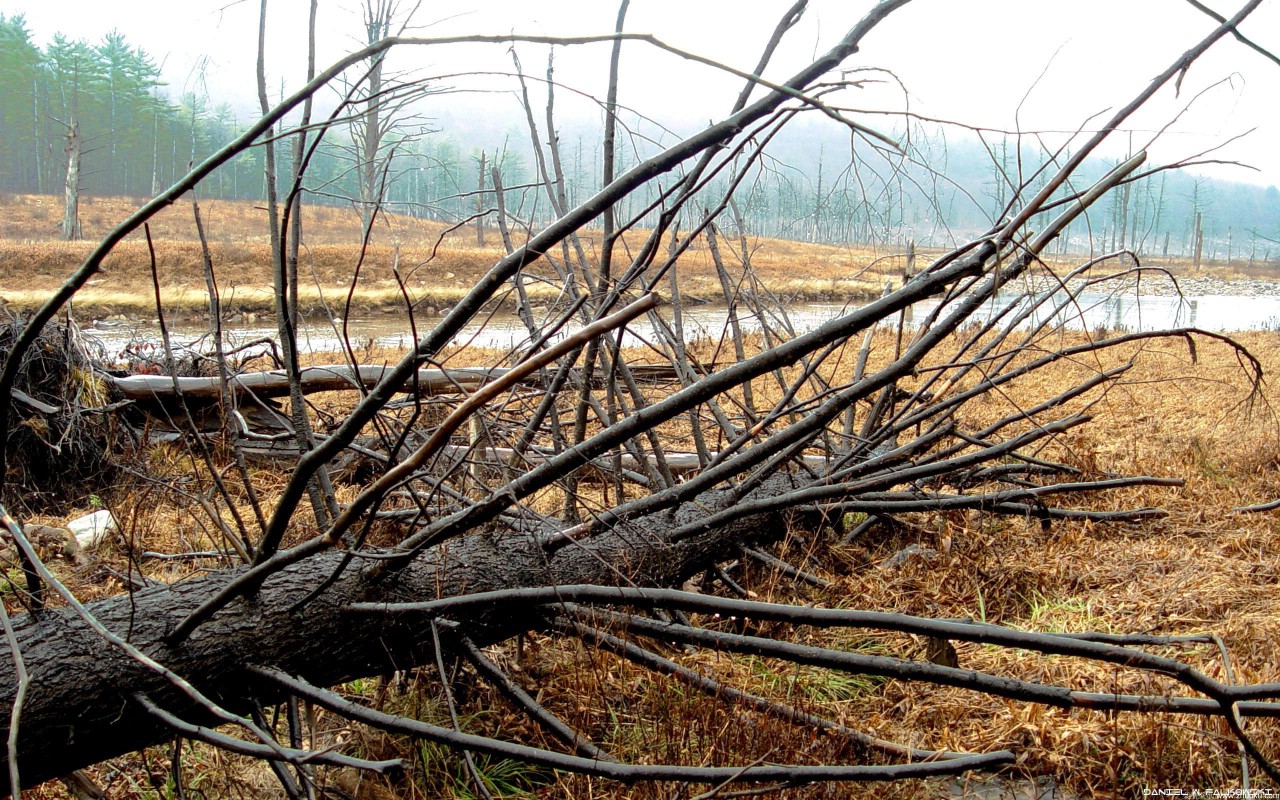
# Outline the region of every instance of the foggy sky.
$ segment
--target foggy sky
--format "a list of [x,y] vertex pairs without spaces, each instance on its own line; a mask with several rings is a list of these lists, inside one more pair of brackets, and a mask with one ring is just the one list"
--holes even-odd
[[[1013,131],[1074,131],[1091,116],[1121,106],[1216,24],[1182,0],[915,0],[874,31],[846,68],[885,70],[857,74],[879,81],[861,90],[841,92],[839,103],[873,111],[902,111]],[[232,104],[243,121],[256,113],[254,75],[258,3],[217,0],[110,3],[97,0],[0,0],[0,13],[24,13],[37,44],[43,47],[56,31],[95,43],[115,27],[162,64],[171,99],[189,90]],[[1151,151],[1158,162],[1189,156],[1256,129],[1211,157],[1243,161],[1261,170],[1205,168],[1213,176],[1262,184],[1280,184],[1280,67],[1227,38],[1187,74],[1178,97],[1170,86],[1110,148],[1113,155],[1143,144],[1191,104]],[[749,71],[787,2],[708,0],[632,0],[626,30],[654,34],[668,43]],[[741,85],[740,80],[637,43],[623,48],[621,102],[685,131],[727,110]],[[478,1],[441,3],[426,1],[416,11],[411,35],[438,36],[474,33],[599,34],[612,32],[617,5],[603,2]],[[765,77],[782,80],[836,42],[872,4],[845,0],[814,0],[804,20],[790,34]],[[305,75],[306,0],[273,0],[269,7],[269,80],[273,95],[300,87]],[[477,70],[511,72],[507,45],[456,45],[397,52],[393,66],[417,77],[451,76]],[[435,101],[452,114],[513,113],[510,84],[502,79],[447,77],[436,84],[470,90]],[[320,0],[320,66],[359,46],[358,0]],[[557,78],[591,95],[603,97],[609,45],[557,49]],[[1280,0],[1267,0],[1241,30],[1271,52],[1280,52]],[[518,46],[525,71],[541,76],[546,68],[546,46]],[[562,93],[560,111],[568,118],[598,114],[593,104]],[[902,124],[896,118],[869,114],[858,118],[886,131]],[[1212,5],[1229,17],[1237,7],[1219,1]]]

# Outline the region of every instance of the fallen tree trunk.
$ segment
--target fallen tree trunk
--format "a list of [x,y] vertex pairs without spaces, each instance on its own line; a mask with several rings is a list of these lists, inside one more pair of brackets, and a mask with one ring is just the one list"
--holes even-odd
[[[577,545],[545,553],[538,537],[554,532],[548,525],[465,537],[429,551],[399,572],[379,577],[373,569],[349,568],[333,586],[297,610],[293,608],[333,572],[344,554],[337,552],[313,557],[271,576],[255,597],[234,602],[176,647],[164,643],[172,627],[242,571],[237,569],[98,602],[87,608],[104,626],[162,664],[230,711],[246,713],[251,704],[282,700],[280,689],[250,677],[246,666],[270,666],[325,686],[429,663],[434,656],[431,626],[419,619],[397,617],[370,623],[343,610],[355,602],[401,602],[512,588],[630,580],[642,586],[672,586],[746,546],[780,538],[786,527],[780,513],[765,513],[730,522],[670,545],[656,536],[654,521],[622,526]],[[31,681],[23,703],[17,753],[22,785],[31,786],[94,763],[169,740],[174,730],[135,699],[140,694],[165,710],[198,724],[213,724],[210,715],[168,679],[105,640],[70,609],[56,609],[14,619],[15,634]],[[497,642],[542,624],[533,606],[524,617],[505,610],[499,622],[480,614],[464,621],[471,638],[481,644]],[[673,531],[731,502],[725,492],[711,492],[665,519]],[[19,683],[11,658],[0,659],[0,707],[11,708]],[[769,479],[752,496],[776,495],[794,487],[786,474]]]
[[[216,377],[149,375],[131,375],[111,379],[112,386],[126,399],[143,400],[171,400],[180,398],[215,401],[220,399],[220,379]],[[348,365],[326,365],[303,368],[300,372],[300,384],[304,394],[373,387],[392,369],[387,366],[361,365],[354,370]],[[401,390],[430,394],[472,389],[484,382],[503,376],[508,370],[501,368],[424,369],[417,370],[416,378],[405,383]],[[251,394],[260,398],[286,397],[289,393],[289,377],[283,370],[235,375],[227,383],[230,391],[238,395]]]
[[[122,398],[142,401],[153,400],[167,401],[176,399],[215,401],[221,399],[219,377],[137,374],[108,379]],[[506,367],[461,367],[443,369],[423,368],[398,388],[403,392],[416,392],[429,395],[473,390],[482,384],[500,378],[510,371]],[[372,388],[391,371],[393,367],[382,365],[361,365],[354,369],[347,365],[318,365],[300,369],[300,386],[304,394]],[[259,398],[280,398],[289,395],[289,379],[283,369],[234,375],[228,382],[229,391],[238,396],[250,394]],[[677,380],[675,370],[669,365],[633,365],[629,368],[638,380],[657,382]],[[608,376],[597,373],[591,377],[593,385],[603,385]]]
[[[461,445],[446,445],[440,449],[440,461],[436,469],[441,471],[468,464],[501,470],[504,466],[517,465],[521,467],[543,463],[558,454],[538,449],[517,450],[509,447],[492,447]],[[648,479],[638,471],[658,467],[658,458],[649,454],[642,462],[629,452],[619,454],[617,464],[613,463],[612,456],[597,457],[589,463],[601,471],[611,471],[618,465],[624,472],[624,478],[643,485],[649,485]],[[245,440],[238,443],[246,456],[266,462],[287,463],[295,462],[300,456],[296,446],[286,442],[259,442]],[[664,454],[665,466],[673,475],[682,476],[699,472],[706,467],[697,453],[668,452]],[[815,471],[822,471],[835,459],[825,456],[803,454],[797,457],[798,462]],[[356,456],[366,457],[375,451],[381,443],[370,436],[355,443],[366,452],[356,451]],[[713,459],[721,455],[717,450],[709,454]],[[384,462],[385,454],[375,453]]]

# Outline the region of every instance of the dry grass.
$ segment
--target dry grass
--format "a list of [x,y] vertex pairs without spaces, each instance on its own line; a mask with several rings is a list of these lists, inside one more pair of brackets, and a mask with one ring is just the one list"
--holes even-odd
[[[496,231],[489,230],[487,247],[477,247],[472,227],[451,232],[443,223],[392,214],[381,215],[368,247],[362,247],[358,215],[349,209],[315,206],[304,210],[305,245],[300,264],[303,311],[309,315],[345,303],[350,290],[354,308],[363,315],[403,308],[403,293],[394,276],[397,269],[410,299],[424,309],[453,306],[503,254]],[[98,240],[142,203],[137,198],[85,198],[81,204],[85,241],[68,243],[56,240],[60,197],[19,195],[8,197],[0,227],[0,294],[13,308],[28,309],[40,304],[84,260]],[[897,286],[906,261],[903,252],[754,238],[746,243],[753,271],[763,288],[791,300],[850,300],[877,296],[887,283]],[[264,209],[247,201],[203,200],[201,206],[220,288],[229,311],[259,314],[273,310],[271,260]],[[200,249],[189,202],[181,202],[159,212],[150,225],[157,251],[157,266],[165,307],[171,314],[201,314],[207,304]],[[104,269],[75,300],[81,316],[96,319],[112,317],[154,318],[150,258],[142,233],[136,233],[117,246],[104,262]],[[721,286],[705,239],[700,239],[680,258],[677,268],[682,293],[693,301],[723,301]],[[1273,278],[1272,270],[1239,262],[1207,265],[1196,271],[1186,259],[1148,259],[1148,264],[1169,269],[1176,277]],[[526,268],[535,298],[549,298],[558,279],[545,259]],[[739,242],[720,242],[727,268],[735,282],[742,273]],[[622,239],[619,253],[624,261],[640,250],[647,232],[633,231]],[[580,240],[589,260],[598,258],[600,233],[587,232]],[[922,264],[937,253],[922,249],[918,255]],[[1075,264],[1051,260],[1053,268],[1067,268]],[[658,290],[669,291],[665,280]]]
[[[309,206],[303,213],[305,247],[299,264],[306,311],[317,311],[321,294],[330,305],[343,303],[354,280],[356,307],[363,312],[385,310],[402,302],[393,272],[397,269],[413,302],[435,307],[453,305],[503,254],[496,231],[489,231],[487,248],[476,246],[473,229],[448,232],[442,223],[389,214],[382,217],[368,246],[362,248],[358,215],[351,210]],[[132,198],[86,198],[82,206],[84,242],[58,242],[53,221],[59,212],[58,197],[15,196],[0,223],[0,293],[11,306],[28,309],[42,301],[84,260],[98,240],[141,204]],[[902,258],[887,258],[868,271],[864,267],[884,254],[867,250],[754,238],[749,243],[751,261],[763,286],[782,296],[800,299],[851,299],[877,295],[887,279],[899,280]],[[264,211],[248,202],[207,200],[201,208],[222,293],[235,293],[230,309],[258,313],[272,309],[271,259]],[[202,260],[190,204],[180,203],[161,211],[150,225],[157,252],[157,268],[166,306],[179,313],[200,311],[206,305]],[[83,315],[98,318],[119,315],[154,316],[149,255],[142,233],[136,233],[117,246],[76,303]],[[706,240],[699,240],[678,263],[682,290],[690,298],[708,300],[722,295]],[[549,287],[536,282],[540,277],[555,283],[555,272],[545,260],[527,267],[535,295],[549,295]],[[619,246],[624,260],[641,249],[646,232],[630,232]],[[588,259],[596,259],[600,245],[598,232],[581,238]],[[741,261],[727,244],[721,244],[729,271],[738,276]]]
[[[1271,386],[1246,410],[1247,380],[1226,347],[1202,346],[1196,366],[1181,343],[1142,347],[1140,371],[1091,406],[1099,421],[1064,438],[1052,454],[1085,469],[1187,477],[1184,489],[1136,489],[1081,500],[1086,507],[1109,509],[1159,504],[1170,516],[1140,525],[1040,524],[959,512],[906,518],[907,526],[857,545],[837,547],[825,532],[796,531],[784,554],[837,582],[830,593],[798,587],[758,569],[743,579],[764,598],[947,617],[973,617],[1027,630],[1221,634],[1238,682],[1280,680],[1280,598],[1274,590],[1280,570],[1280,543],[1273,515],[1232,515],[1231,507],[1280,497],[1280,445]],[[1227,789],[1241,785],[1235,745],[1219,720],[1059,711],[976,695],[962,690],[830,675],[748,659],[679,651],[667,654],[729,683],[834,717],[858,729],[917,746],[983,751],[1008,747],[1025,754],[1014,774],[1047,775],[1085,796],[1134,796],[1150,786]],[[525,681],[540,684],[542,701],[614,752],[643,761],[742,763],[757,758],[818,763],[860,758],[839,741],[728,708],[572,642],[541,636],[531,638],[521,659],[509,648],[493,653]],[[957,648],[962,666],[1094,691],[1181,692],[1174,683],[1093,663],[961,643]],[[157,488],[135,487],[103,499],[118,512],[136,549],[206,549],[219,543],[198,509]],[[445,770],[441,753],[339,726],[328,735],[354,736],[365,756],[400,754],[433,766],[399,782],[365,781],[359,797],[467,797],[465,776]],[[622,787],[593,779],[549,776],[507,764],[487,764],[487,771],[542,798],[686,797],[673,786]],[[1083,363],[1060,364],[966,411],[975,425],[1136,354],[1135,347]],[[189,774],[220,787],[212,796],[272,796],[275,791],[261,769],[205,750],[188,759]],[[487,688],[476,686],[463,702],[470,728],[547,743]],[[792,637],[801,641],[922,658],[924,643],[907,636],[801,630]],[[432,669],[415,677],[422,691],[364,682],[351,689],[426,717],[441,714]],[[914,782],[893,786],[808,787],[783,794],[794,798],[931,797],[941,792],[939,784]],[[116,763],[113,797],[149,797],[144,764],[137,755]],[[76,576],[63,570],[68,581],[85,600],[121,591],[119,580],[102,571]],[[188,474],[190,457],[165,446],[145,453],[148,470],[159,476]],[[1220,679],[1226,666],[1216,648],[1165,649]],[[1243,341],[1270,369],[1280,365],[1280,334],[1242,335]],[[1266,751],[1280,757],[1280,726],[1256,720],[1248,725]],[[198,569],[195,563],[147,563],[153,578],[175,580]],[[892,568],[875,566],[913,542],[936,552]],[[263,469],[254,480],[269,502],[284,476]],[[111,549],[103,560],[119,572],[128,569],[121,549]],[[350,788],[351,776],[329,775]]]
[[[1184,343],[1167,342],[1125,349],[1044,370],[965,410],[965,422],[977,425],[1054,394],[1093,372],[1139,355],[1141,366],[1105,396],[1086,398],[1099,420],[1062,438],[1048,454],[1087,470],[1186,477],[1182,489],[1139,488],[1077,500],[1086,507],[1110,509],[1160,505],[1170,516],[1136,526],[1059,522],[1051,526],[961,512],[907,517],[902,527],[851,546],[836,546],[830,531],[794,531],[783,552],[836,583],[830,592],[801,588],[759,569],[744,578],[764,598],[948,617],[971,617],[1029,630],[1221,634],[1238,682],[1280,681],[1280,594],[1280,535],[1274,514],[1232,515],[1230,508],[1280,497],[1280,430],[1273,409],[1280,397],[1268,384],[1248,407],[1249,382],[1227,347],[1203,344],[1193,365]],[[674,651],[665,654],[738,686],[825,714],[858,729],[911,745],[979,751],[1010,747],[1024,755],[1013,775],[1048,776],[1085,796],[1136,796],[1155,786],[1229,790],[1242,782],[1235,745],[1217,719],[1062,712],[952,689],[827,675],[744,658]],[[528,685],[538,684],[543,701],[614,753],[643,762],[667,759],[710,764],[770,761],[830,762],[860,759],[841,742],[728,708],[573,642],[537,635],[519,659],[511,646],[492,653]],[[177,552],[221,547],[221,539],[198,505],[155,484],[132,484],[100,497],[123,522],[130,548]],[[964,667],[1095,691],[1184,693],[1171,682],[1096,664],[969,644],[956,645]],[[420,767],[398,782],[326,776],[359,797],[468,797],[467,781],[436,752],[347,727],[322,714],[319,722],[327,741],[350,738],[364,756],[406,755]],[[540,798],[665,798],[697,794],[671,786],[626,787],[592,779],[550,776],[510,765],[486,764],[486,770]],[[262,767],[204,749],[186,759],[188,782],[201,783],[209,796],[270,797],[279,793]],[[92,771],[120,798],[163,796],[167,750],[117,760]],[[403,688],[365,680],[347,688],[392,708],[441,721],[434,671],[423,668]],[[477,685],[462,701],[469,728],[551,745],[489,689]],[[124,545],[103,552],[103,564],[80,574],[58,565],[68,584],[86,601],[118,593],[131,566]],[[795,640],[921,658],[925,645],[912,637],[807,631],[794,633]],[[937,783],[910,782],[895,786],[807,787],[783,793],[790,798],[935,797],[944,791]],[[167,445],[140,454],[140,467],[161,478],[193,474],[192,457]],[[1280,333],[1249,333],[1239,337],[1271,372],[1280,367]],[[1216,648],[1164,649],[1225,680],[1225,662]],[[148,576],[169,581],[194,574],[214,562],[145,562]],[[275,469],[254,469],[253,483],[268,507],[286,478]],[[1280,725],[1254,720],[1248,726],[1268,753],[1280,758]],[[934,551],[891,569],[876,566],[912,543]],[[452,363],[489,363],[495,353],[445,353]],[[320,396],[322,407],[335,413],[346,399]],[[777,387],[762,379],[755,388],[766,401]],[[677,443],[688,433],[675,424],[663,434]],[[63,797],[60,787],[48,786],[34,796]],[[94,511],[96,499],[87,494],[78,513]],[[834,272],[839,268],[833,257],[814,268]],[[236,500],[246,520],[252,513],[243,495]],[[349,500],[356,487],[341,486],[339,500]],[[881,355],[891,346],[883,335],[876,343]],[[538,501],[554,512],[556,496]],[[304,518],[293,535],[309,534]],[[374,362],[396,354],[369,353]],[[188,495],[207,487],[185,484]]]

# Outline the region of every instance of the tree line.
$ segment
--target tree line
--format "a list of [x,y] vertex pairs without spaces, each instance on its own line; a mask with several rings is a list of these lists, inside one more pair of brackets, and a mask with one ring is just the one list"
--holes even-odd
[[[22,14],[0,18],[0,192],[58,194],[66,187],[72,136],[79,136],[75,189],[93,195],[151,196],[236,137],[244,128],[231,105],[188,90],[172,100],[154,58],[114,29],[95,44],[57,34],[42,48],[36,44]],[[1007,134],[980,136],[919,124],[893,131],[902,149],[852,148],[841,133],[802,123],[772,142],[773,162],[751,164],[733,214],[754,234],[820,242],[898,244],[910,241],[944,247],[998,220],[1011,189],[1045,167],[1045,153],[1019,150],[1020,144]],[[410,112],[388,127],[379,145],[383,205],[391,211],[454,223],[496,214],[499,207],[529,224],[549,225],[555,213],[526,188],[535,181],[528,132],[482,118],[451,119],[447,129]],[[1280,255],[1280,190],[1205,178],[1175,169],[1130,183],[1056,245],[1065,252],[1130,247],[1150,256],[1194,256],[1198,243],[1204,257],[1265,263]],[[371,170],[357,130],[329,132],[311,157],[307,183],[310,203],[362,203],[361,175]],[[556,130],[569,200],[598,192],[602,146],[598,125],[568,118]],[[261,201],[266,194],[264,149],[248,149],[215,172],[203,190],[211,197]],[[645,146],[662,147],[662,136],[639,135],[618,144],[614,155],[620,169],[651,156]],[[1081,169],[1095,179],[1119,162],[1094,157]],[[707,186],[708,195],[721,195],[738,176],[728,173]],[[628,198],[632,213],[654,202],[656,195]],[[504,187],[503,204],[494,196],[493,169]],[[947,163],[947,178],[942,181],[932,165]],[[643,134],[643,119],[628,123]]]

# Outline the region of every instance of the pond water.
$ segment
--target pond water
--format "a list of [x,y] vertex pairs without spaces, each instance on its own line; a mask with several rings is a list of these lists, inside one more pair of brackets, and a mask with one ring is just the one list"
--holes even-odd
[[[1145,330],[1190,326],[1229,332],[1256,329],[1280,329],[1280,296],[1213,294],[1185,297],[1084,292],[1079,295],[1076,304],[1059,315],[1057,322],[1069,328]],[[413,345],[410,327],[403,318],[384,316],[366,319],[351,319],[347,326],[350,343],[357,351],[372,346],[401,351]],[[527,330],[514,313],[501,312],[467,326],[455,341],[506,349],[527,341]],[[128,347],[154,348],[160,337],[155,324],[120,322],[98,322],[85,331],[104,345],[109,356],[113,358]],[[682,314],[686,338],[719,338],[727,327],[727,309],[723,306],[697,305],[686,308]],[[856,304],[815,302],[795,304],[787,308],[787,318],[796,332],[805,332],[854,308]],[[313,320],[299,333],[302,351],[329,352],[340,350],[341,327]],[[269,320],[250,324],[226,324],[227,344],[234,346],[275,337],[274,327]],[[205,325],[171,325],[171,336],[175,346],[197,346],[209,338]],[[654,326],[643,317],[629,327],[636,343],[655,340]],[[936,307],[937,300],[914,305],[906,314],[908,323],[925,320]],[[747,332],[761,331],[761,321],[749,312],[739,308],[740,325]],[[975,318],[982,319],[1016,299],[1012,296],[991,302]],[[662,308],[661,314],[670,324],[671,308]],[[434,320],[420,319],[419,327],[422,331]],[[769,326],[777,331],[781,325],[772,318]]]

